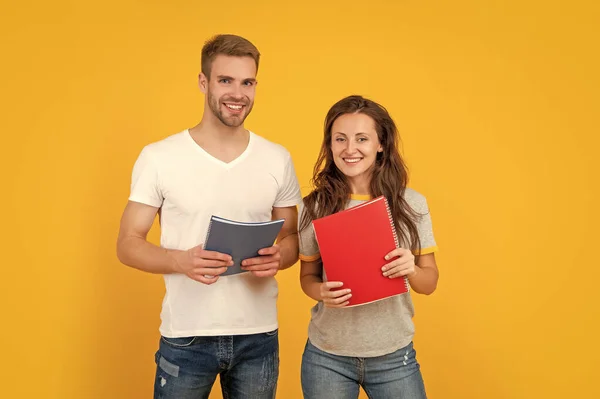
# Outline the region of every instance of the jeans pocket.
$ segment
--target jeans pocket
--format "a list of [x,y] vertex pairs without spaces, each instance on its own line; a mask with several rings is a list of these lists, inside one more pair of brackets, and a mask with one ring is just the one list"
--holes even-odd
[[190,346],[195,342],[197,337],[184,337],[170,338],[162,336],[161,335],[161,340],[165,343],[171,346],[176,347],[186,347]]

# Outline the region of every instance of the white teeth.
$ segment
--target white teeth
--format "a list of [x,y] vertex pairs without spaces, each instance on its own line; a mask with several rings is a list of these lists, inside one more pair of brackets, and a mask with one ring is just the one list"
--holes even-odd
[[243,105],[235,105],[225,104],[227,107],[233,110],[241,110],[242,106]]
[[345,161],[349,163],[355,163],[360,161],[362,159],[360,158],[344,158],[344,162]]

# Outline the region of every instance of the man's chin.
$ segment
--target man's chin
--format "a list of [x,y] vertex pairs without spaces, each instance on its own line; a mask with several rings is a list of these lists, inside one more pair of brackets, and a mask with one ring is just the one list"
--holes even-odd
[[245,115],[244,117],[240,117],[238,118],[234,117],[224,118],[219,118],[224,125],[234,128],[242,126],[244,122],[245,118]]

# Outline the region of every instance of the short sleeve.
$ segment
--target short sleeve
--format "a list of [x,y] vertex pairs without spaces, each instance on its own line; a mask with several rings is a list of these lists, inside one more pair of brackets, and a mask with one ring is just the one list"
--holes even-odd
[[302,220],[306,211],[304,204],[300,202],[299,211],[299,216],[298,220],[299,226],[299,256],[300,260],[308,262],[314,261],[320,259],[320,253],[314,230],[312,223],[309,224],[304,230],[300,230]]
[[433,232],[431,214],[425,197],[419,194],[415,197],[413,208],[419,215],[417,222],[417,229],[421,245],[420,255],[436,252],[438,249]]
[[288,153],[285,162],[283,177],[273,206],[276,207],[285,207],[298,205],[301,201],[301,196],[299,184],[291,157]]
[[163,199],[159,185],[158,172],[156,165],[153,161],[149,150],[146,146],[141,152],[134,165],[132,173],[130,193],[129,200],[159,208],[162,205]]

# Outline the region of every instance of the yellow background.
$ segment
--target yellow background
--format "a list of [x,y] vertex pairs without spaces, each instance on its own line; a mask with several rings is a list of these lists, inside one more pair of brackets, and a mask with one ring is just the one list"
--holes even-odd
[[[325,113],[334,102],[347,94],[360,93],[386,105],[400,127],[414,188],[428,196],[439,246],[440,285],[434,296],[416,298],[416,348],[431,399],[599,398],[599,264],[596,253],[598,216],[598,9],[596,1],[474,0],[436,1],[378,1],[230,2],[108,0],[101,2],[43,1],[4,2],[0,24],[2,56],[2,182],[8,193],[2,194],[2,394],[6,398],[151,398],[163,279],[122,266],[114,256],[119,217],[127,199],[131,167],[142,146],[193,125],[200,119],[203,98],[196,85],[202,44],[212,33],[239,33],[254,42],[262,53],[256,105],[245,126],[285,146],[291,151],[304,194],[309,191],[309,179],[320,142]],[[299,370],[311,302],[300,292],[297,266],[280,274],[281,371],[277,398],[301,398]],[[158,229],[152,230],[152,240],[157,243]]]

